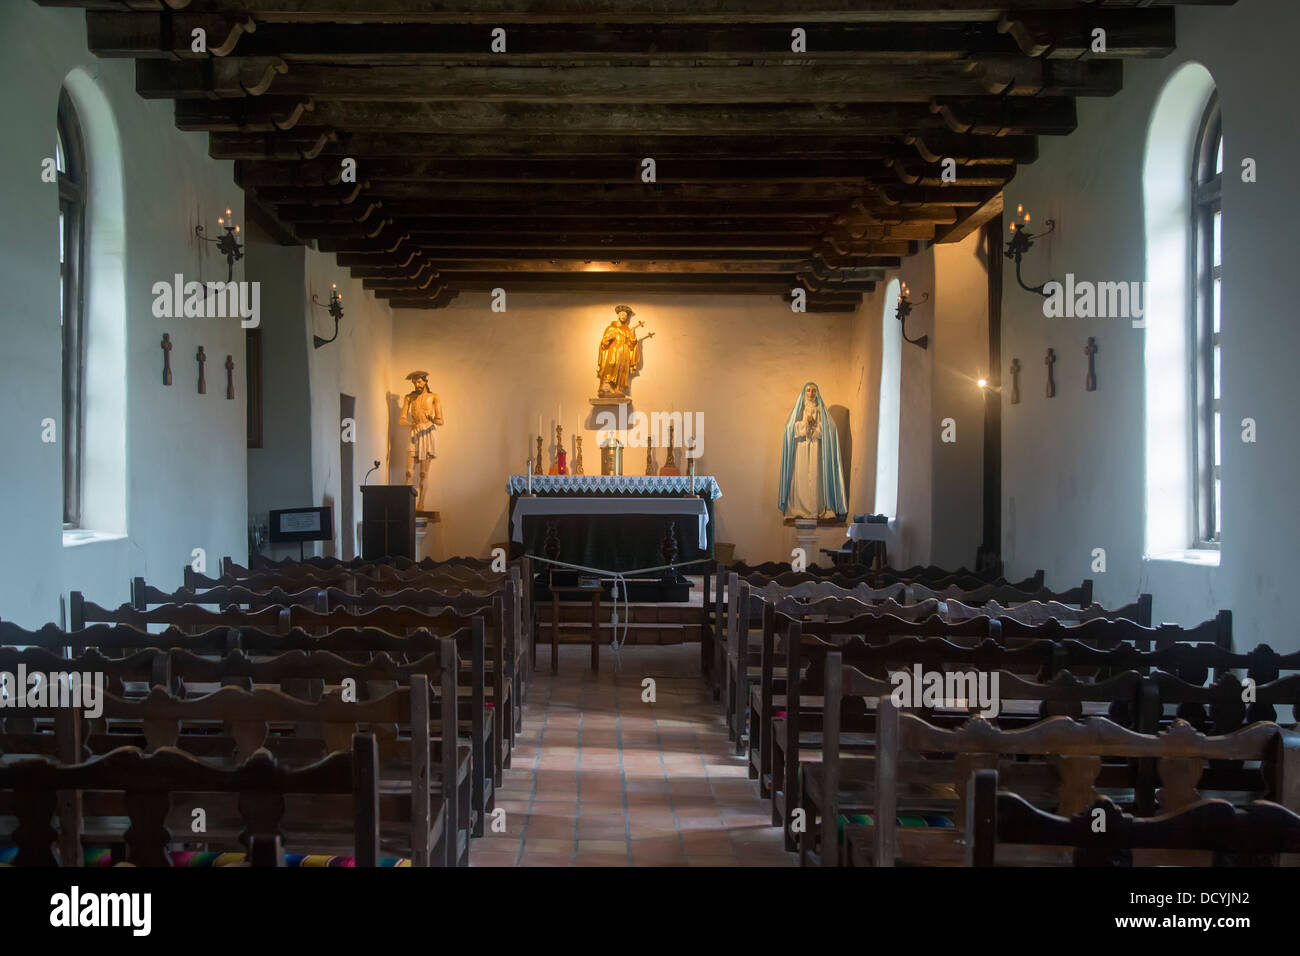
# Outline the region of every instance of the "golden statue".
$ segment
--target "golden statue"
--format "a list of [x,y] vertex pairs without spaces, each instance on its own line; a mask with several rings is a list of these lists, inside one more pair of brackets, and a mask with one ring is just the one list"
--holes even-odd
[[426,512],[425,480],[428,464],[436,455],[435,428],[444,424],[439,397],[429,389],[427,371],[414,371],[405,377],[414,384],[414,390],[405,396],[399,423],[411,428],[410,445],[408,449],[405,479],[406,484],[412,484],[412,478],[418,474],[417,482],[414,486],[417,491],[417,513]]
[[625,305],[615,306],[617,319],[608,325],[602,336],[598,351],[599,398],[626,399],[631,379],[642,362],[642,342],[654,336],[653,332],[638,339],[635,330],[645,324],[639,321],[635,326],[628,325],[635,313]]

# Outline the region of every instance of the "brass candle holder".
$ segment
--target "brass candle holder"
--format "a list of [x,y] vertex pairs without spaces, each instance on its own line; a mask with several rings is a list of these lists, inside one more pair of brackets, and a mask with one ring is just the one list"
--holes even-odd
[[575,435],[575,442],[576,447],[575,451],[574,466],[573,473],[576,475],[584,475],[583,465],[582,444],[583,439],[581,435]]

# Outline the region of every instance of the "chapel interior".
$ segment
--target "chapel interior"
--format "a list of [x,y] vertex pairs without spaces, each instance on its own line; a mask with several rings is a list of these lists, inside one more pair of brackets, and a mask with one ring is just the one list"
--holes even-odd
[[1300,527],[1295,245],[1287,224],[1300,215],[1294,55],[1300,8],[1289,0],[595,0],[8,0],[1,10],[0,289],[0,866],[881,866],[1286,865],[1300,860],[1300,788],[1294,751],[1300,639],[1290,621]]

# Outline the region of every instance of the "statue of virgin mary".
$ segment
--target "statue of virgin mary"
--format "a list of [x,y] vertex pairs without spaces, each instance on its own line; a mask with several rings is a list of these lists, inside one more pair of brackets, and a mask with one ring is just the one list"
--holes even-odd
[[827,410],[817,384],[810,382],[803,387],[786,423],[783,442],[778,507],[788,518],[831,519],[847,515],[847,498],[844,487],[837,429]]

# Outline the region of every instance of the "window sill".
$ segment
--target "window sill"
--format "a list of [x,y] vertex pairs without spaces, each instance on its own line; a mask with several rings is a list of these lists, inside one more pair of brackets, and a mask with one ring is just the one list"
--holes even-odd
[[67,529],[62,532],[62,543],[64,547],[77,547],[97,543],[124,540],[127,536],[126,534],[94,531],[81,529]]
[[1162,562],[1177,563],[1207,567],[1220,567],[1221,553],[1218,549],[1187,549],[1184,550],[1146,556],[1144,560],[1151,562]]

